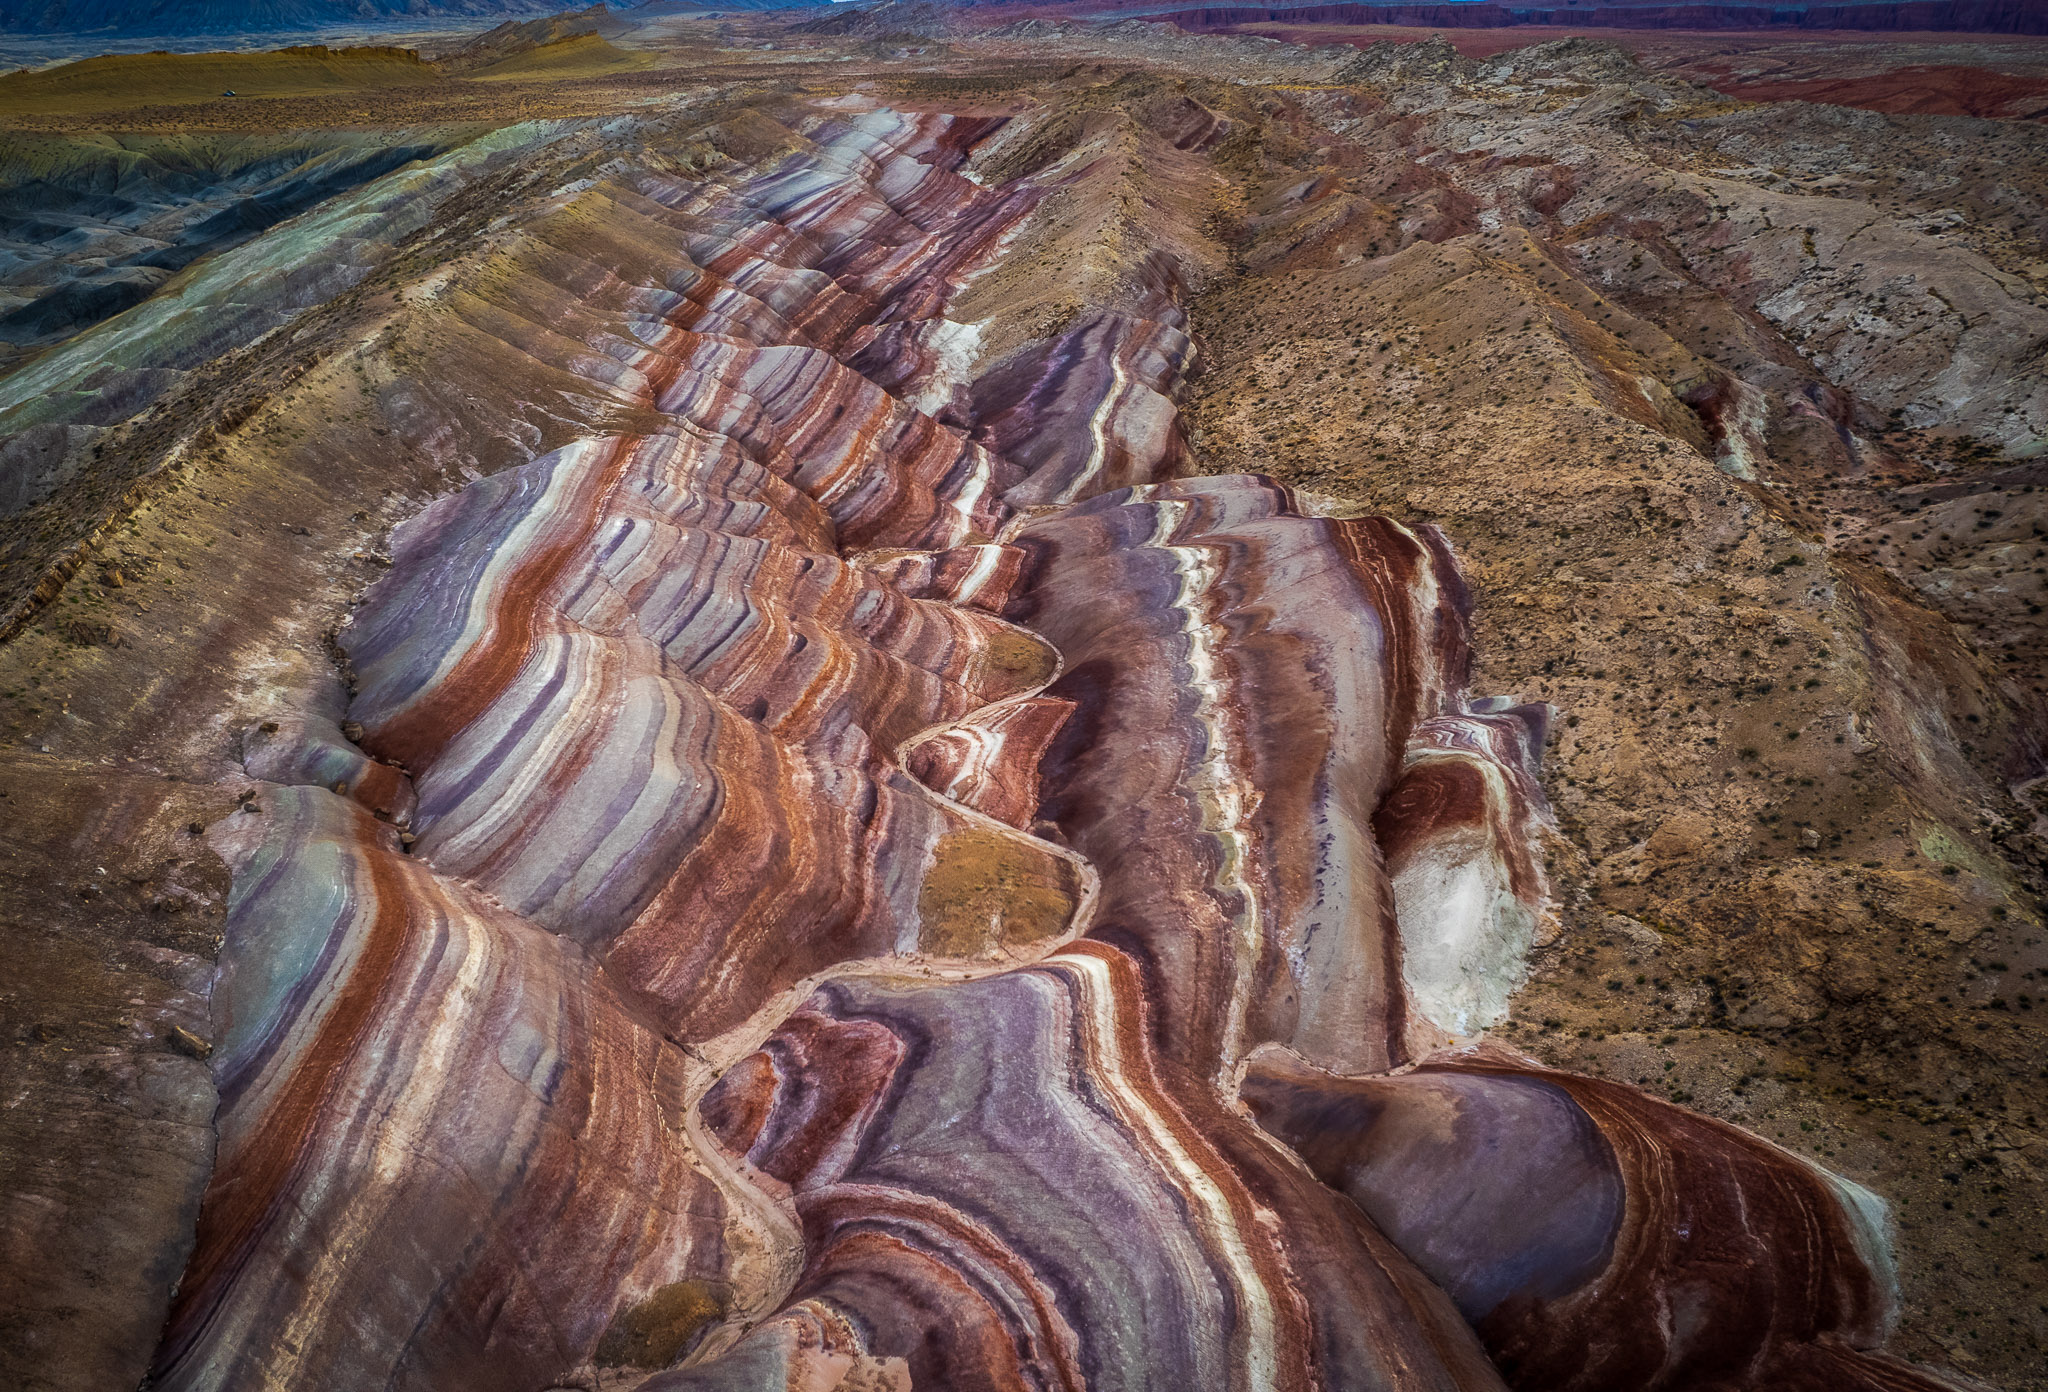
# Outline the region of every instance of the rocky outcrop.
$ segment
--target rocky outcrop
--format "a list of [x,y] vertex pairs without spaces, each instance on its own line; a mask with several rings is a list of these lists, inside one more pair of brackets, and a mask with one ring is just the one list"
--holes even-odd
[[[653,1379],[657,1389],[784,1386],[740,1373],[775,1359],[820,1372],[840,1359],[881,1365],[916,1387],[1134,1386],[1163,1372],[1213,1387],[1352,1385],[1487,1388],[1499,1383],[1447,1303],[1368,1223],[1255,1136],[1204,1080],[1155,1052],[1144,1031],[1146,980],[1132,956],[1107,943],[1085,942],[1032,967],[971,984],[939,987],[875,980],[837,984],[814,997],[705,1100],[707,1124],[767,1184],[788,1195],[804,1228],[806,1268],[784,1309],[704,1370]],[[805,1348],[809,1329],[829,1330],[822,1345]]]
[[[463,310],[642,424],[635,434],[592,434],[451,491],[395,530],[388,568],[336,635],[350,699],[249,736],[246,755],[279,782],[210,833],[236,874],[215,1009],[221,1149],[155,1380],[170,1389],[343,1380],[399,1387],[536,1386],[695,1355],[647,1387],[1134,1385],[1166,1374],[1199,1386],[1489,1388],[1524,1361],[1565,1357],[1472,1293],[1503,1278],[1443,1264],[1439,1231],[1402,1220],[1505,1144],[1530,1158],[1493,1181],[1569,1258],[1552,1292],[1621,1349],[1582,1382],[1605,1387],[1660,1346],[1666,1256],[1599,1275],[1639,1176],[1609,1152],[1548,1163],[1557,1127],[1510,1109],[1421,1169],[1372,1137],[1397,1179],[1381,1192],[1321,1159],[1365,1140],[1354,1125],[1276,1117],[1261,1053],[1281,1046],[1336,1073],[1335,1088],[1418,1087],[1384,1075],[1497,1020],[1547,905],[1544,800],[1532,773],[1548,712],[1467,698],[1469,601],[1447,538],[1431,527],[1332,515],[1261,476],[1186,479],[1175,401],[1190,360],[1175,265],[1152,252],[1135,264],[1125,295],[982,365],[944,316],[1071,179],[1071,160],[989,187],[955,172],[1000,123],[853,105],[803,117],[796,148],[695,181],[636,169],[612,174],[603,198],[674,237],[658,288],[601,262],[603,234],[525,248],[529,282],[580,304],[544,336],[505,314]],[[1617,1104],[1654,1154],[1701,1129],[1747,1156],[1769,1149],[1671,1109]],[[1798,1210],[1750,1218],[1760,1241],[1851,1217],[1816,1178]],[[1726,1296],[1727,1318],[1823,1319],[1755,1282]]]
[[1456,1300],[1517,1386],[1572,1389],[1729,1385],[1899,1388],[1943,1385],[1891,1360],[1861,1356],[1888,1334],[1896,1297],[1882,1203],[1871,1194],[1751,1135],[1645,1096],[1635,1088],[1543,1069],[1499,1049],[1451,1052],[1395,1077],[1335,1079],[1274,1050],[1252,1061],[1243,1095],[1263,1126],[1299,1150],[1317,1175],[1350,1195]]
[[722,1204],[663,1111],[661,1079],[677,1069],[673,1049],[640,1022],[574,941],[536,928],[402,853],[396,830],[326,788],[281,788],[255,814],[230,817],[215,839],[237,871],[221,980],[214,989],[220,1154],[154,1379],[162,1387],[222,1387],[310,1379],[418,1385],[543,1384],[555,1376],[564,1350],[593,1348],[609,1315],[581,1299],[589,1287],[648,1289],[724,1275]]
[[[4,769],[35,833],[0,850],[14,883],[118,845],[101,872],[48,890],[64,934],[96,903],[161,971],[114,1020],[152,1069],[67,1065],[73,1025],[28,1033],[88,1124],[154,1086],[163,1108],[104,1128],[142,1198],[87,1213],[104,1182],[47,1167],[7,1204],[11,1283],[59,1239],[127,1256],[117,1302],[64,1266],[24,1308],[130,1312],[67,1376],[134,1382],[166,1305],[150,1383],[165,1388],[1331,1388],[1936,1388],[1943,1377],[1883,1356],[1896,1305],[1884,1203],[1751,1130],[1686,1109],[1676,1076],[1552,1066],[1606,1016],[1527,1017],[1568,949],[1611,930],[1636,954],[1582,984],[1600,1002],[1656,993],[1695,913],[1755,957],[1785,949],[1753,886],[1690,878],[1875,740],[1923,750],[1907,821],[1979,796],[1985,759],[1934,726],[1943,713],[2006,740],[1952,631],[1773,515],[1794,437],[1861,479],[1877,466],[1872,400],[2031,442],[2040,395],[2020,370],[2036,318],[1993,246],[1951,247],[1703,167],[1702,144],[1767,140],[1761,118],[1582,40],[1471,63],[1442,44],[1331,53],[1133,25],[1016,28],[1048,90],[996,101],[951,70],[889,89],[872,75],[720,48],[731,82],[542,131],[381,181],[303,226],[251,241],[161,309],[87,334],[7,390],[44,433],[9,447],[37,461],[90,448],[80,384],[219,406],[187,440],[191,493],[155,514],[72,489],[157,548],[119,541],[0,662],[59,643],[71,686],[0,686],[53,708]],[[1769,993],[1716,977],[1676,983],[1701,1048],[1756,1082]],[[1844,301],[1907,257],[1929,296],[1963,296],[1957,319],[1877,351]],[[1878,928],[1804,942],[1786,978],[1837,1001],[1881,997]],[[1815,923],[1874,894],[1815,825],[1772,887]],[[1956,529],[1971,498],[2009,576],[2024,540],[1963,474],[1919,494]],[[1100,66],[1126,43],[1162,62],[1262,63],[1273,87]],[[372,218],[348,275],[293,296],[314,239]],[[209,368],[173,312],[226,304],[245,354]],[[0,1126],[90,1158],[40,1090]],[[150,927],[188,914],[183,860],[227,866],[190,931]],[[1875,690],[1852,708],[1820,681],[1856,642]],[[102,823],[66,821],[94,778],[126,791]],[[1817,643],[1835,588],[1865,629]],[[1915,854],[1995,873],[1930,830]],[[1492,416],[1468,439],[1444,419],[1451,400]],[[36,971],[72,972],[68,949],[36,947]]]
[[1044,813],[1104,878],[1094,937],[1124,946],[1145,964],[1159,1049],[1196,1073],[1227,1075],[1255,1044],[1277,1039],[1342,1069],[1384,1070],[1411,1057],[1411,1035],[1432,1026],[1409,1017],[1391,892],[1370,822],[1404,772],[1402,759],[1419,721],[1458,707],[1466,660],[1459,585],[1443,540],[1377,520],[1312,518],[1288,492],[1259,480],[1228,478],[1113,492],[1018,527],[1008,539],[1026,553],[1024,586],[1006,612],[1055,644],[1067,667],[1050,691],[1074,701],[1076,712],[1045,765]]

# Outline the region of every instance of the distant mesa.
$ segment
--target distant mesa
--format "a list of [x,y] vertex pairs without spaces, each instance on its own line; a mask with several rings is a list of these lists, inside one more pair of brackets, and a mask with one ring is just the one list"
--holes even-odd
[[585,36],[615,37],[633,28],[605,4],[594,4],[587,8],[525,20],[509,20],[451,50],[443,50],[434,55],[445,72],[463,72],[562,41]]

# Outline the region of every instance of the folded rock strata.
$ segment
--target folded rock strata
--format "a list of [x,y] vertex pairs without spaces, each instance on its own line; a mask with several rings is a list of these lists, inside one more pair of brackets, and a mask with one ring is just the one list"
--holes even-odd
[[788,1188],[804,1230],[806,1263],[788,1308],[719,1363],[652,1382],[659,1389],[783,1386],[726,1370],[756,1343],[798,1348],[820,1309],[843,1313],[859,1340],[820,1352],[879,1363],[902,1386],[958,1388],[1311,1387],[1491,1388],[1499,1382],[1449,1304],[1358,1213],[1257,1137],[1204,1080],[1155,1055],[1143,1031],[1145,979],[1117,948],[1086,942],[1041,964],[977,982],[940,986],[866,978],[826,986],[705,1100],[708,1124],[772,1186]]
[[[372,593],[347,640],[362,685],[352,709],[370,751],[405,763],[418,786],[415,851],[438,869],[482,887],[521,916],[606,954],[607,971],[675,1035],[706,1039],[738,1024],[793,979],[843,959],[975,942],[1030,941],[1063,932],[1080,890],[1075,865],[1047,847],[992,831],[911,781],[890,760],[895,747],[928,727],[1028,692],[1052,673],[1054,656],[1042,643],[988,614],[903,597],[833,551],[831,521],[816,504],[723,443],[686,435],[575,446],[452,495],[398,535],[392,575]],[[937,888],[962,857],[999,861],[1018,892],[1000,913]]]
[[1503,1019],[1524,958],[1544,927],[1547,885],[1537,846],[1551,824],[1535,768],[1549,721],[1549,707],[1482,699],[1460,713],[1434,715],[1416,722],[1409,735],[1402,771],[1372,814],[1372,831],[1383,855],[1402,939],[1402,974],[1412,1008],[1452,1035],[1471,1035]]
[[1068,663],[1053,691],[1078,707],[1046,765],[1046,814],[1103,875],[1104,897],[1093,935],[1129,948],[1146,966],[1163,1051],[1195,1070],[1228,1073],[1252,1045],[1281,1039],[1338,1068],[1380,1070],[1409,1058],[1411,1030],[1439,1038],[1408,1010],[1390,887],[1370,828],[1374,812],[1401,774],[1402,755],[1417,719],[1452,706],[1467,663],[1461,590],[1442,539],[1382,520],[1308,517],[1288,491],[1262,479],[1190,480],[1110,493],[1022,525],[1007,539],[1026,554],[1024,587],[1005,613],[1049,639]]
[[260,814],[231,816],[213,835],[237,870],[223,974],[214,992],[218,1045],[211,1061],[221,1097],[217,1170],[160,1356],[155,1384],[163,1387],[547,1385],[569,1352],[595,1344],[610,1313],[583,1292],[646,1290],[725,1277],[723,1205],[667,1113],[682,1055],[632,1016],[590,957],[571,941],[532,926],[400,852],[395,831],[346,799],[319,788],[278,788]]
[[1243,1095],[1262,1125],[1298,1151],[1319,1177],[1350,1195],[1454,1299],[1519,1385],[1558,1388],[1770,1387],[1933,1388],[1938,1381],[1891,1359],[1868,1355],[1887,1334],[1896,1299],[1881,1202],[1867,1191],[1755,1136],[1615,1083],[1546,1069],[1491,1045],[1440,1056],[1398,1076],[1337,1078],[1272,1049],[1253,1059]]
[[[1671,1148],[1707,1135],[1733,1165],[1720,1209],[1769,1182],[1789,1197],[1743,1231],[1804,1242],[1826,1300],[1734,1287],[1713,1318],[1768,1304],[1771,1357],[1817,1386],[1863,1386],[1815,1337],[1875,1338],[1881,1301],[1840,1190],[1727,1128],[1551,1075],[1548,1111],[1486,1100],[1531,1070],[1513,1060],[1384,1075],[1496,1020],[1544,912],[1543,801],[1532,772],[1548,712],[1467,698],[1466,597],[1446,537],[1379,518],[1331,518],[1265,477],[1186,479],[1174,398],[1192,358],[1171,257],[1137,256],[1117,298],[1044,331],[947,317],[1009,256],[1049,195],[1087,180],[1091,146],[991,186],[958,171],[1003,122],[837,102],[809,111],[703,179],[629,167],[570,197],[501,266],[446,298],[460,329],[528,357],[582,420],[571,442],[473,479],[398,528],[389,569],[336,638],[353,690],[346,711],[306,709],[247,735],[246,766],[275,784],[211,833],[237,870],[217,1010],[222,1149],[155,1385],[543,1388],[606,1366],[656,1371],[648,1388],[1492,1388],[1524,1365],[1615,1388],[1672,1350],[1662,1293],[1684,1261],[1647,1241]],[[1313,1087],[1412,1090],[1454,1067],[1481,1092],[1479,1131],[1428,1167],[1334,1102],[1278,1108]],[[1536,1277],[1476,1239],[1447,1260],[1437,1231],[1402,1218],[1455,1200],[1457,1176],[1526,1131],[1528,1164],[1491,1175],[1497,1208],[1525,1210]],[[458,419],[434,394],[489,388],[455,362],[399,404],[422,422]],[[1262,1046],[1283,1046],[1333,1073],[1274,1074]],[[1345,1166],[1356,1148],[1392,1157],[1362,1186]],[[1511,1319],[1532,1290],[1570,1320]]]

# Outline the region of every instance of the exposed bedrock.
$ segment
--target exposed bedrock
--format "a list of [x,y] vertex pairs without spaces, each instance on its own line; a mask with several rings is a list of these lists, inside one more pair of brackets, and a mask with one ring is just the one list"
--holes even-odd
[[592,959],[573,942],[530,925],[401,853],[395,830],[324,788],[277,788],[260,815],[230,817],[214,835],[236,872],[222,976],[214,991],[220,1149],[198,1236],[160,1356],[156,1384],[167,1387],[285,1385],[546,1386],[567,1354],[594,1346],[610,1313],[583,1298],[589,1288],[651,1290],[694,1279],[713,1290],[725,1275],[723,1204],[663,1108],[683,1060],[679,1050],[633,1019]]
[[602,160],[557,150],[543,196],[506,225],[496,201],[459,226],[465,249],[397,275],[320,389],[350,403],[311,458],[421,481],[351,557],[353,608],[264,643],[326,644],[334,670],[280,674],[218,721],[243,796],[204,833],[234,873],[211,1008],[219,1149],[152,1382],[163,1389],[1074,1388],[1927,1387],[1919,1372],[1869,1358],[1889,1315],[1876,1201],[1728,1125],[1505,1055],[1449,1053],[1499,1021],[1552,914],[1538,759],[1552,711],[1469,694],[1472,602],[1446,530],[1345,511],[1256,472],[1194,478],[1177,408],[1198,351],[1181,302],[1216,264],[1200,149],[1229,126],[1185,97],[1159,122],[1030,105],[1009,116],[892,110],[859,96],[735,109]]
[[1375,1078],[1336,1078],[1276,1049],[1256,1056],[1244,1079],[1244,1097],[1263,1127],[1296,1149],[1319,1177],[1352,1197],[1460,1305],[1515,1386],[1538,1388],[1782,1387],[1933,1388],[1950,1384],[1894,1360],[1866,1355],[1888,1334],[1896,1297],[1883,1204],[1867,1191],[1739,1129],[1667,1104],[1628,1086],[1547,1069],[1492,1045],[1438,1055],[1410,1072]]
[[83,138],[17,134],[0,160],[0,251],[7,259],[0,277],[0,362],[9,362],[140,302],[193,261],[244,241],[330,198],[409,163],[443,154],[447,141],[393,144],[379,135],[285,136],[214,140],[191,136]]
[[[1079,889],[1072,864],[1047,848],[993,831],[912,781],[893,764],[894,749],[929,727],[1036,690],[1057,660],[1040,640],[980,611],[907,598],[835,553],[830,519],[809,499],[723,443],[686,435],[576,446],[464,490],[399,532],[392,576],[375,590],[345,640],[362,686],[352,708],[367,749],[412,769],[419,796],[416,855],[487,890],[520,915],[606,954],[607,970],[674,1033],[707,1038],[744,1021],[772,991],[837,960],[933,946],[1037,938],[1062,931]],[[933,877],[973,850],[1000,856],[1018,891],[1001,912],[946,896]]]
[[[805,1269],[784,1310],[703,1371],[657,1377],[651,1390],[803,1386],[832,1358],[878,1364],[902,1386],[962,1388],[1308,1387],[1487,1388],[1499,1383],[1448,1302],[1360,1214],[1259,1138],[1206,1080],[1154,1052],[1144,1030],[1146,978],[1123,951],[1091,941],[1031,967],[975,983],[941,986],[877,979],[837,983],[816,995],[705,1100],[706,1122],[767,1184],[788,1195],[804,1228]],[[756,1377],[756,1361],[792,1367],[786,1382]],[[811,1329],[828,1331],[820,1346],[806,1347]]]
[[[1383,1070],[1444,1039],[1443,1022],[1411,1010],[1394,907],[1396,875],[1432,849],[1494,861],[1490,846],[1448,847],[1485,800],[1449,812],[1416,797],[1425,767],[1408,768],[1410,742],[1425,720],[1459,721],[1466,664],[1465,597],[1443,539],[1382,520],[1311,517],[1289,491],[1259,478],[1221,477],[1115,492],[1021,524],[1005,538],[1025,554],[1023,586],[1005,613],[1052,641],[1068,665],[1051,690],[1077,707],[1046,759],[1044,814],[1102,875],[1104,895],[1091,935],[1128,948],[1147,968],[1162,1050],[1190,1069],[1229,1072],[1253,1044],[1282,1040],[1335,1068]],[[1510,852],[1523,873],[1517,910],[1532,917],[1542,902],[1541,877],[1522,852],[1542,807],[1540,792],[1511,811]],[[1395,868],[1384,863],[1371,820],[1398,784],[1418,812]],[[1483,937],[1496,916],[1493,902],[1443,906],[1424,896],[1411,917],[1438,932],[1441,907],[1469,913]],[[1512,980],[1520,958],[1499,965]]]

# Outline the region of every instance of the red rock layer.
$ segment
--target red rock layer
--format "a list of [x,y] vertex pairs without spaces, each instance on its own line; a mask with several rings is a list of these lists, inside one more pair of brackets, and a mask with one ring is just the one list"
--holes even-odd
[[182,1281],[152,1385],[166,1388],[284,1386],[544,1386],[562,1368],[564,1352],[595,1344],[615,1297],[724,1276],[724,1204],[662,1107],[662,1078],[680,1072],[682,1053],[637,1022],[581,950],[506,913],[401,853],[394,831],[340,796],[315,788],[276,788],[212,833],[238,872],[224,959],[232,965],[215,988],[219,1153],[193,1260]]
[[[729,1297],[728,1209],[678,1123],[688,1100],[689,1043],[738,1025],[803,976],[863,956],[1025,956],[1069,929],[1088,889],[1077,858],[1002,824],[1036,806],[1035,756],[1065,708],[1028,695],[1056,669],[1048,646],[985,610],[909,597],[841,553],[855,544],[961,543],[1001,522],[999,460],[839,362],[873,343],[864,325],[937,312],[952,284],[1017,207],[941,170],[988,123],[888,116],[818,121],[809,151],[698,191],[695,214],[614,187],[608,204],[688,231],[682,293],[626,283],[588,257],[603,241],[550,234],[509,289],[464,313],[616,401],[660,410],[662,433],[587,439],[444,497],[394,536],[392,568],[341,635],[358,687],[347,712],[309,713],[249,735],[251,769],[320,787],[274,788],[234,823],[240,867],[225,960],[221,1159],[156,1383],[163,1386],[545,1387],[589,1365],[608,1329],[630,1356],[665,1361],[715,1321]],[[943,797],[896,767],[897,747],[922,742],[955,794]],[[670,1335],[653,1355],[635,1333],[651,1318]]]
[[1744,80],[1740,77],[1708,77],[1709,86],[1745,100],[1765,102],[1804,101],[1855,107],[1890,113],[1970,116],[1995,119],[2041,119],[2048,116],[2048,79],[2004,73],[1982,67],[1917,65],[1850,76],[1801,79]]
[[841,1385],[990,1389],[1181,1386],[1245,1389],[1330,1387],[1491,1388],[1500,1384],[1450,1305],[1350,1206],[1265,1142],[1201,1079],[1154,1055],[1142,1026],[1147,990],[1133,962],[1116,948],[1086,942],[1039,965],[977,982],[939,986],[871,977],[826,987],[705,1099],[706,1122],[778,1193],[787,1193],[804,1227],[806,1264],[786,1307],[719,1361],[651,1380],[649,1390],[830,1386],[854,1366],[876,1380]]
[[1886,1334],[1894,1298],[1879,1201],[1859,1188],[1732,1126],[1658,1101],[1629,1086],[1559,1072],[1491,1047],[1440,1056],[1401,1076],[1337,1079],[1274,1050],[1253,1060],[1243,1094],[1264,1127],[1297,1150],[1319,1177],[1348,1194],[1459,1302],[1514,1386],[1536,1389],[1645,1389],[1693,1387],[1938,1388],[1940,1381],[1892,1360],[1866,1355]]
[[[841,960],[962,942],[961,906],[929,885],[979,825],[894,769],[895,746],[930,727],[1025,692],[1052,674],[1054,656],[1039,640],[981,612],[905,598],[831,549],[832,522],[815,503],[722,442],[682,436],[588,442],[503,474],[439,503],[395,537],[393,572],[370,596],[347,638],[362,686],[352,709],[370,749],[407,762],[418,786],[417,851],[438,869],[481,887],[526,919],[605,953],[609,975],[679,1038],[706,1038],[738,1024],[795,979]],[[1004,862],[1038,891],[1026,916],[979,916],[971,935],[985,945],[1059,932],[1079,890],[1069,861],[1019,841]],[[1022,740],[1012,752],[992,744],[981,778],[1025,798],[1035,789],[1033,746]]]
[[1791,6],[1741,3],[1737,0],[1668,3],[1589,0],[1588,4],[1503,0],[1499,3],[1310,3],[1298,5],[1213,4],[1162,13],[1159,17],[1192,29],[1264,22],[1392,24],[1413,26],[1494,28],[1511,25],[1552,25],[1654,29],[1759,30],[1793,26],[1809,29],[1984,32],[2030,34],[2048,33],[2048,19],[2023,0],[1847,0]]
[[946,796],[1011,825],[1030,827],[1040,800],[1038,770],[1045,751],[1073,711],[1072,701],[1034,696],[987,707],[950,724],[912,748],[904,766],[917,779]]
[[1022,524],[1006,539],[1025,555],[1023,585],[1005,613],[1052,641],[1068,665],[1050,691],[1077,707],[1046,764],[1044,814],[1102,875],[1103,898],[1092,936],[1123,947],[1144,964],[1161,1051],[1196,1071],[1229,1071],[1250,1046],[1278,1039],[1340,1069],[1382,1069],[1409,1057],[1411,1020],[1402,983],[1400,938],[1370,821],[1401,772],[1403,753],[1418,721],[1452,711],[1467,659],[1461,589],[1441,541],[1383,520],[1310,517],[1288,491],[1264,479],[1198,479],[1114,493]]
[[[156,1380],[163,1387],[544,1388],[628,1361],[675,1388],[1498,1388],[1500,1380],[1454,1297],[1512,1370],[1572,1387],[1769,1371],[1847,1386],[1869,1365],[1818,1339],[1874,1339],[1883,1305],[1847,1211],[1811,1172],[1715,1123],[1496,1060],[1327,1084],[1335,1101],[1259,1063],[1248,1086],[1268,1132],[1237,1105],[1247,1054],[1275,1042],[1350,1074],[1385,1071],[1484,1021],[1511,986],[1541,910],[1540,710],[1465,701],[1466,598],[1444,538],[1382,519],[1328,519],[1264,477],[1171,480],[1183,453],[1172,400],[1191,355],[1167,258],[1148,258],[1127,304],[1085,313],[976,370],[976,328],[945,317],[1062,173],[986,190],[956,170],[993,121],[840,107],[697,183],[631,170],[592,190],[459,308],[637,434],[598,433],[471,483],[398,530],[390,570],[340,635],[356,685],[347,711],[308,711],[249,738],[251,767],[319,786],[277,787],[215,834],[238,863],[223,986],[221,1160]],[[756,1219],[789,1214],[803,1242],[788,1291],[733,1288],[775,1264]],[[1424,1098],[1410,1131],[1377,1130],[1347,1111],[1375,1087]],[[1718,1279],[1669,1228],[1675,1212],[1762,1274]],[[764,1038],[692,1111],[710,1064]],[[631,224],[677,257],[657,268],[617,228]]]
[[[1209,1387],[1492,1386],[1494,1376],[1444,1318],[1445,1306],[1381,1234],[1264,1140],[1225,1099],[1246,1047],[1284,1037],[1355,1067],[1384,1068],[1412,1051],[1401,942],[1370,830],[1373,811],[1402,778],[1411,742],[1451,758],[1526,757],[1529,713],[1462,713],[1464,597],[1441,539],[1376,519],[1317,518],[1270,480],[1238,477],[1146,485],[1018,520],[995,546],[885,562],[901,582],[931,596],[1010,594],[1003,612],[1053,640],[1068,665],[1047,694],[1073,706],[1045,755],[1039,825],[1086,855],[1101,883],[1088,940],[1043,963],[966,984],[844,979],[823,989],[705,1099],[706,1123],[798,1213],[807,1264],[782,1311],[716,1362],[655,1381],[662,1389],[812,1385],[851,1367],[900,1385],[990,1388],[1139,1385],[1155,1378]],[[1525,767],[1513,798],[1442,810],[1410,839],[1429,847],[1488,813],[1536,815]],[[970,766],[978,729],[931,741],[951,756],[937,771]]]

